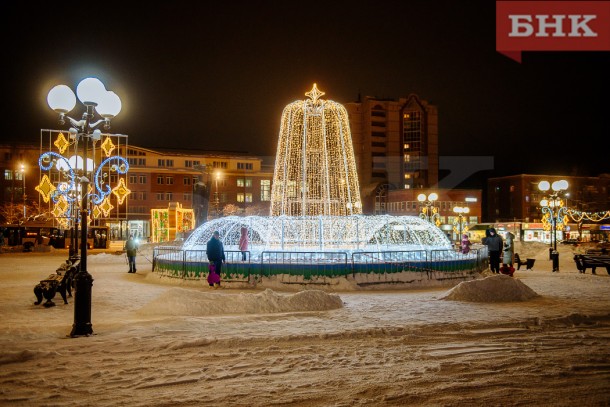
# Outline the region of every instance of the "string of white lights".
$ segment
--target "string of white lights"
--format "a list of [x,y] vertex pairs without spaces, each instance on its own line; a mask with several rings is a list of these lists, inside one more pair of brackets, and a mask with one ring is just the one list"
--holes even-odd
[[340,216],[360,214],[362,210],[354,153],[347,113],[344,107],[336,102],[320,99],[324,92],[319,91],[314,83],[312,90],[305,94],[311,98],[303,101],[296,101],[286,106],[282,114],[271,200],[271,216],[287,215],[292,216]]

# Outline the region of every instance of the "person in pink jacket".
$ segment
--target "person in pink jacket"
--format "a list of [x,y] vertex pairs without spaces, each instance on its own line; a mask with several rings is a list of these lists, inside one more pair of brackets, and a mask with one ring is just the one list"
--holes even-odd
[[246,227],[242,227],[241,230],[241,236],[239,242],[239,250],[241,251],[242,257],[242,261],[246,261],[246,253],[248,250],[248,246],[249,240],[248,235],[248,231]]
[[461,242],[461,253],[464,254],[468,254],[470,250],[471,243],[469,239],[467,234],[463,234]]

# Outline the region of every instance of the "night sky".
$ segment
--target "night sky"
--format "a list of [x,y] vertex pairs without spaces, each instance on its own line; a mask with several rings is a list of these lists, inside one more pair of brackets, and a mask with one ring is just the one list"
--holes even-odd
[[[594,176],[610,170],[606,164],[609,138],[610,52],[524,52],[522,65],[495,51],[495,1],[367,1],[337,2],[233,1],[209,6],[202,3],[176,1],[158,5],[154,2],[122,3],[85,2],[37,4],[17,1],[3,6],[2,29],[4,116],[2,122],[2,140],[38,141],[41,128],[60,129],[55,113],[46,105],[46,94],[56,84],[65,83],[74,89],[83,77],[96,76],[123,99],[123,111],[113,122],[111,132],[129,135],[129,143],[141,146],[240,151],[274,158],[282,109],[287,103],[300,99],[315,81],[328,99],[343,103],[357,101],[358,95],[395,98],[415,93],[439,108],[440,156],[493,156],[494,170],[478,173],[475,184],[486,177],[528,173]],[[80,103],[72,114],[81,115]]]

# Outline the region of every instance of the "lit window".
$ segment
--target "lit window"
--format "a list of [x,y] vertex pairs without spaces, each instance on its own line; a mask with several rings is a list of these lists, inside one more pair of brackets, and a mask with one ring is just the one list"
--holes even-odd
[[270,201],[271,199],[271,193],[270,195],[271,189],[271,181],[269,180],[261,180],[261,196],[260,200],[263,201]]

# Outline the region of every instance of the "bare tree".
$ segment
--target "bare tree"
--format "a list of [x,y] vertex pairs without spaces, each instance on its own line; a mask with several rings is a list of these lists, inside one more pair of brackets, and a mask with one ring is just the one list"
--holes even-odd
[[27,202],[25,206],[26,217],[24,217],[24,207],[23,203],[5,202],[0,205],[0,223],[13,224],[22,224],[28,221],[36,220],[37,221],[45,221],[51,218],[52,215],[47,212],[42,212],[40,206],[37,202]]
[[240,215],[242,211],[242,209],[236,205],[232,204],[226,204],[228,205],[224,206],[222,212],[223,212],[223,216],[227,216]]

